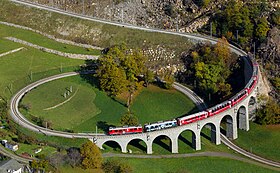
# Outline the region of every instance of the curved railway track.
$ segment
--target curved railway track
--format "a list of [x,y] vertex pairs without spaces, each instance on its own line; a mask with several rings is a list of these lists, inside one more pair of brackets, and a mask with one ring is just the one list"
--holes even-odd
[[12,153],[11,152],[6,150],[4,147],[0,146],[0,153],[7,157],[14,159],[22,163],[26,163],[27,165],[30,161],[34,160],[34,159],[22,157]]
[[[100,134],[70,133],[52,130],[40,127],[31,123],[26,119],[22,116],[18,110],[18,105],[20,100],[24,95],[26,93],[37,86],[47,81],[50,81],[65,77],[77,75],[80,73],[72,72],[53,76],[40,80],[29,85],[21,90],[12,98],[10,106],[11,106],[11,115],[14,120],[19,124],[29,129],[46,135],[50,135],[71,138],[91,138],[97,135],[103,135],[105,134]],[[215,44],[218,40],[216,38],[195,34],[188,34],[157,29],[147,28],[121,23],[107,21],[91,17],[73,13],[50,7],[44,5],[27,2],[20,0],[11,0],[11,1],[25,5],[45,10],[62,14],[83,19],[101,23],[113,25],[127,28],[141,30],[149,32],[155,32],[174,35],[185,37],[191,39],[198,41],[208,41]],[[265,164],[276,167],[280,167],[280,163],[269,160],[263,158],[248,152],[242,149],[234,144],[223,135],[221,135],[221,141],[230,148],[239,153],[247,157],[262,163]],[[200,98],[193,92],[180,84],[176,83],[174,85],[175,89],[176,87],[191,98],[198,107],[198,108],[202,110],[207,107],[201,98]],[[247,53],[233,45],[230,44],[231,51],[241,56],[246,56]]]

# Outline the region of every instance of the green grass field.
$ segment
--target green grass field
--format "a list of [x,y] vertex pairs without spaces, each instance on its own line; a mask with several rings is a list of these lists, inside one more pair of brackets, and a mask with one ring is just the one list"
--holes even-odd
[[[56,152],[57,150],[56,148],[48,146],[44,146],[34,145],[24,144],[20,143],[19,145],[19,149],[15,152],[16,154],[21,155],[23,153],[27,153],[33,156],[34,157],[41,155],[43,155],[47,156],[52,154]],[[36,154],[35,155],[35,150],[39,148],[43,149],[42,150],[42,151]]]
[[[156,121],[165,120],[178,117],[190,112],[197,110],[193,102],[187,97],[174,89],[170,90],[164,90],[150,84],[149,88],[144,88],[144,89],[140,94],[138,97],[136,97],[131,108],[132,112],[135,112],[138,117],[139,115],[139,119],[141,123],[156,122]],[[172,115],[174,116],[169,116]]]
[[[8,51],[22,47],[24,47],[24,46],[14,42],[11,42],[11,41],[0,38],[0,54],[3,53],[8,52]],[[5,57],[1,57],[0,59],[3,58]]]
[[89,139],[77,138],[67,138],[52,136],[48,136],[41,133],[37,133],[29,130],[25,128],[19,126],[15,124],[14,125],[14,126],[18,132],[19,132],[25,135],[30,136],[37,139],[40,143],[46,143],[50,146],[57,148],[66,149],[71,147],[75,147],[79,148]]
[[248,151],[251,151],[256,154],[269,159],[272,159],[279,162],[280,160],[280,149],[279,151],[280,145],[280,127],[279,125],[273,126],[262,126],[255,123],[250,123],[250,131],[246,132],[242,130],[238,130],[238,139],[237,139],[233,142],[235,143]]
[[[0,82],[1,80],[0,87],[0,95],[5,96],[8,98],[13,94],[19,89],[36,80],[52,75],[56,74],[61,73],[61,68],[63,72],[70,71],[77,69],[79,65],[83,64],[85,62],[82,60],[78,60],[66,58],[46,53],[29,47],[18,52],[4,56],[0,58]],[[10,42],[5,44],[5,49],[11,48],[12,49],[18,45],[18,47],[22,47],[22,45]],[[31,72],[32,74],[32,81],[31,80]],[[1,46],[0,50],[2,50]]]
[[[273,173],[278,171],[272,170],[255,165],[240,161],[226,158],[218,157],[193,157],[191,158],[181,158],[159,159],[152,159],[120,158],[108,158],[105,160],[115,160],[124,163],[126,163],[132,167],[134,173],[151,173],[149,172],[158,173],[257,173]],[[65,167],[58,169],[63,173],[74,173],[78,172],[80,173],[99,172],[103,172],[100,170],[86,170],[79,168]]]
[[[100,50],[91,49],[85,48],[80,47],[67,44],[64,44],[53,40],[39,34],[31,31],[18,28],[1,24],[0,25],[0,35],[1,39],[5,40],[5,39],[1,37],[9,37],[9,36],[17,38],[34,44],[48,48],[64,52],[80,54],[100,55]],[[3,41],[0,41],[0,45],[1,43]]]
[[[52,122],[53,128],[61,130],[69,129],[81,132],[95,131],[95,127],[97,123],[103,121],[105,124],[120,125],[119,121],[121,116],[126,112],[126,107],[121,103],[110,98],[103,92],[94,87],[85,81],[79,75],[50,82],[38,87],[27,94],[22,100],[22,104],[31,106],[31,108],[27,115],[40,116]],[[176,90],[167,90],[161,89],[155,86],[151,86],[145,89],[138,95],[133,103],[131,110],[136,114],[141,124],[156,121],[175,118],[191,111],[195,108],[194,104],[185,96]],[[72,96],[72,99],[60,106],[50,110],[43,110],[45,109],[62,103]],[[63,97],[64,93],[72,86],[73,92],[66,98]]]
[[228,172],[233,173],[257,173],[255,172],[261,173],[278,172],[272,170],[251,164],[240,161],[225,158],[215,157],[194,157],[190,158],[186,158],[154,159],[142,159],[128,158],[130,159],[124,158],[111,158],[128,164],[132,166],[133,172],[138,173],[151,173],[149,172],[158,173],[190,173],[188,172],[197,173],[224,173]]

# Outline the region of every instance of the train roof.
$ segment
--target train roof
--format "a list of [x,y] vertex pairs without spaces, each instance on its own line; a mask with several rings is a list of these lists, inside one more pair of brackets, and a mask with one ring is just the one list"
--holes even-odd
[[172,122],[176,121],[175,122],[177,121],[174,119],[172,120],[160,121],[153,123],[145,124],[145,126],[151,125],[155,125],[165,123]]
[[178,118],[179,120],[183,120],[195,117],[199,115],[201,115],[207,113],[206,111],[201,111],[203,112],[199,112],[194,114],[183,116],[185,117]]
[[136,126],[130,126],[116,127],[109,127],[109,130],[113,130],[111,129],[117,130],[121,129],[134,128],[142,128],[142,126],[140,125]]
[[207,110],[211,110],[217,108],[230,102],[231,98],[230,100],[227,100],[212,107],[207,109]]

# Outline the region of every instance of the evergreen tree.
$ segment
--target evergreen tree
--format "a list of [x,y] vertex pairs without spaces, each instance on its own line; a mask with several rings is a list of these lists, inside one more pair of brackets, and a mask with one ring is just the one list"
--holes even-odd
[[264,38],[266,37],[268,30],[269,32],[268,20],[267,22],[266,18],[261,18],[258,22],[256,30],[256,37],[260,40],[266,39]]

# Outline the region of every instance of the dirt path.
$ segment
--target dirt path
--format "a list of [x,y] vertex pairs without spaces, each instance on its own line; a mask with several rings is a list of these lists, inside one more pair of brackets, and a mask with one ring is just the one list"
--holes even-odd
[[19,51],[25,48],[23,47],[22,47],[15,49],[1,54],[0,53],[0,57],[6,56],[6,55],[14,53]]
[[64,101],[54,106],[48,108],[42,109],[45,110],[49,110],[54,109],[58,107],[63,105],[68,102],[75,96],[78,91],[78,88],[73,95],[71,97]]

